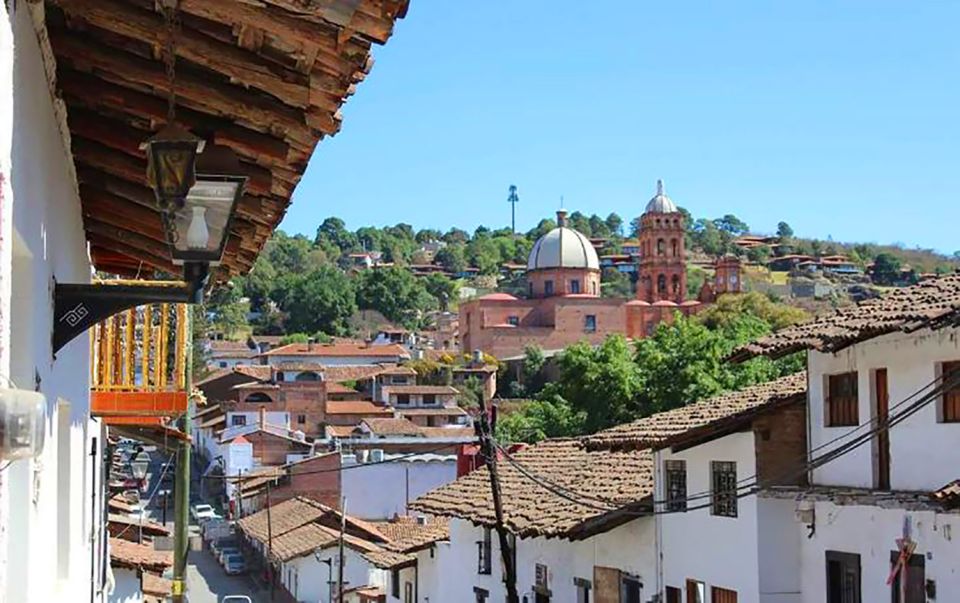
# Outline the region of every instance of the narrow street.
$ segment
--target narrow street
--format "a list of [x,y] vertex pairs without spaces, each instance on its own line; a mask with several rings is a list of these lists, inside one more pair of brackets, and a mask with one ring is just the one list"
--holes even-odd
[[190,603],[218,603],[224,597],[228,595],[245,595],[250,597],[252,601],[257,602],[270,600],[268,594],[258,588],[252,577],[248,575],[232,576],[227,575],[219,564],[212,556],[207,549],[200,551],[192,551],[188,559],[187,584]]

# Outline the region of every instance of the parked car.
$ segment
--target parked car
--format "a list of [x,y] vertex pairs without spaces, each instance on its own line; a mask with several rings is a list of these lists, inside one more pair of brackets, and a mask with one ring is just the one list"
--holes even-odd
[[246,563],[244,557],[239,553],[237,554],[230,554],[225,557],[224,568],[225,572],[229,575],[237,575],[245,572],[247,569]]
[[227,545],[221,547],[219,552],[218,559],[221,565],[225,566],[227,558],[233,555],[239,555],[242,553],[238,547],[231,545]]
[[192,518],[199,523],[212,519],[219,519],[220,517],[216,512],[211,505],[205,504],[199,504],[191,506],[190,513]]

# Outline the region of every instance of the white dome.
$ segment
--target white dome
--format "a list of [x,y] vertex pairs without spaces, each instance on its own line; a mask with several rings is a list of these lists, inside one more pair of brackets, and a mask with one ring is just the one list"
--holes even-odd
[[560,226],[543,235],[534,245],[528,258],[528,270],[559,268],[583,268],[599,270],[600,266],[598,256],[593,246],[588,238],[579,232],[564,226]]
[[662,180],[657,180],[657,193],[648,203],[644,213],[678,213],[679,210],[676,204],[665,194]]

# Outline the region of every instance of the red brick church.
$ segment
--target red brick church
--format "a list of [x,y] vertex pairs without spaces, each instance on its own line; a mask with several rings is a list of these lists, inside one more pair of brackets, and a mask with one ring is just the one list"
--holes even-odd
[[684,219],[677,206],[664,192],[662,181],[658,181],[656,195],[649,201],[641,218],[640,253],[637,259],[636,299],[602,298],[600,294],[601,269],[597,253],[589,239],[581,233],[567,226],[565,210],[558,212],[558,226],[535,242],[528,260],[527,271],[528,292],[526,299],[503,293],[493,293],[460,304],[460,339],[463,352],[482,350],[503,360],[520,356],[527,345],[534,344],[547,351],[559,350],[584,339],[598,345],[610,334],[619,333],[631,338],[642,338],[651,334],[658,323],[673,320],[675,313],[693,314],[721,294],[742,291],[740,263],[736,257],[724,257],[717,261],[715,281],[705,283],[696,300],[686,300],[687,281]]

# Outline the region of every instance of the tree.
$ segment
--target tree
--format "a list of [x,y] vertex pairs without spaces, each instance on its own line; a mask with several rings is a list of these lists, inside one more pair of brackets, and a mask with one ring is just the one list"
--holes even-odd
[[281,306],[288,314],[287,328],[294,332],[321,332],[337,336],[349,334],[348,321],[357,309],[356,294],[353,284],[347,276],[336,268],[327,266],[305,275],[294,278],[288,293]]
[[628,298],[633,295],[631,279],[628,275],[614,268],[607,267],[603,269],[601,276],[601,291],[602,297],[611,298]]
[[638,238],[642,229],[642,222],[640,217],[637,217],[631,220],[630,225],[629,234],[630,238]]
[[455,274],[462,273],[467,267],[467,263],[465,249],[465,245],[461,243],[451,243],[438,251],[435,257],[435,261],[442,265],[446,271]]
[[542,389],[544,385],[544,380],[542,371],[546,363],[546,359],[541,348],[534,344],[529,344],[524,349],[524,357],[522,363],[522,369],[524,393],[529,396],[533,396],[539,393]]
[[902,265],[900,261],[897,257],[890,253],[883,252],[876,255],[874,259],[873,276],[873,280],[878,284],[890,286],[895,285],[900,279]]
[[751,248],[746,251],[747,258],[751,261],[760,264],[766,264],[771,254],[771,250],[770,247],[764,245]]
[[591,225],[588,218],[581,211],[575,211],[567,218],[567,226],[589,237],[593,236],[592,234]]
[[584,341],[569,347],[556,358],[560,371],[560,379],[546,386],[538,398],[542,400],[553,400],[562,399],[569,402],[574,410],[584,414],[584,430],[591,432],[629,420],[642,384],[637,365],[633,362],[632,353],[626,339],[620,335],[612,335],[596,348]]
[[547,438],[568,437],[584,434],[584,414],[573,409],[571,404],[562,398],[554,396],[548,399],[538,399],[525,402],[519,409],[498,418],[495,437],[502,443],[514,443],[518,442],[535,443]]
[[423,283],[427,292],[437,300],[438,306],[441,310],[445,311],[449,310],[450,303],[457,299],[460,286],[459,281],[453,280],[442,274],[436,273],[432,273],[423,278]]
[[788,239],[794,237],[794,232],[791,226],[785,221],[778,222],[777,231],[777,236],[782,239]]
[[469,263],[479,269],[480,273],[484,275],[491,275],[497,273],[502,260],[500,254],[500,250],[496,242],[490,236],[479,236],[470,241],[467,245],[466,250],[466,255]]
[[719,229],[732,235],[741,235],[749,232],[749,228],[747,224],[732,214],[728,214],[720,218],[713,221],[714,225]]
[[555,221],[551,219],[542,219],[533,230],[528,231],[526,237],[534,242],[558,226]]
[[327,217],[318,228],[315,239],[315,245],[321,245],[325,242],[328,242],[337,248],[340,253],[345,253],[359,246],[359,240],[357,235],[347,230],[343,220],[336,217]]
[[722,330],[731,328],[745,316],[755,317],[767,324],[773,331],[808,320],[810,316],[805,310],[785,304],[773,302],[769,297],[760,292],[752,291],[746,293],[734,295],[722,295],[715,302],[696,315],[693,319],[713,330]]
[[616,213],[610,213],[605,220],[606,226],[610,233],[622,236],[623,234],[623,227],[624,223],[622,218]]
[[419,243],[429,243],[441,240],[443,236],[439,230],[433,229],[421,229],[416,234],[415,240]]
[[470,238],[470,234],[461,229],[454,227],[447,231],[447,233],[443,235],[443,241],[449,244],[465,244]]
[[436,307],[435,301],[427,291],[423,283],[408,270],[398,267],[386,267],[363,272],[360,277],[356,298],[360,309],[369,309],[378,311],[392,322],[411,328],[419,326],[423,313]]
[[250,305],[246,299],[219,305],[214,316],[213,325],[214,329],[222,332],[227,339],[234,339],[248,331],[249,325],[247,318],[250,311]]

